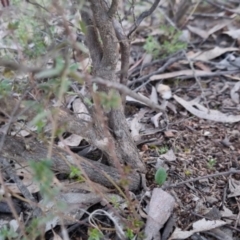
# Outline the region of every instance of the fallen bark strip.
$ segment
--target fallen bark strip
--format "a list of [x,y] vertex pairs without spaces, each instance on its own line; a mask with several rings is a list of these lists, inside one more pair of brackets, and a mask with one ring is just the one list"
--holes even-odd
[[[55,146],[53,147],[52,164],[52,170],[61,173],[70,173],[70,166],[76,166],[80,165],[88,176],[90,180],[111,188],[114,187],[112,183],[104,174],[105,173],[116,183],[119,185],[119,181],[121,180],[121,176],[116,168],[110,167],[100,163],[79,156],[73,153],[73,155],[69,155],[66,151]],[[16,161],[22,165],[26,165],[29,160],[39,161],[46,158],[47,154],[47,147],[43,144],[32,138],[29,142],[24,142],[25,139],[17,137],[6,136],[3,148],[1,152],[0,151],[0,156],[10,161]],[[134,191],[139,189],[141,180],[140,175],[136,172],[131,172],[127,177],[129,184],[128,183],[129,190]],[[73,163],[75,158],[79,163]],[[3,164],[0,157],[0,165],[4,165]],[[0,138],[4,136],[0,133]]]

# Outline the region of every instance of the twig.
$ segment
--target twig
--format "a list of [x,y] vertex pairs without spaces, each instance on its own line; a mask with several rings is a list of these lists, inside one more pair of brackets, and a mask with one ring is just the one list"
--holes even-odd
[[158,70],[147,75],[133,81],[128,84],[129,87],[136,83],[144,82],[144,81],[149,79],[150,77],[154,75],[159,74],[165,71],[169,66],[178,61],[185,59],[185,57],[183,56],[177,56],[179,57],[175,57],[170,59],[160,68]]
[[222,5],[220,5],[216,3],[211,0],[206,0],[209,4],[218,8],[222,10],[223,10],[233,13],[240,15],[240,13],[237,11],[226,7]]
[[[0,157],[0,161],[2,164],[4,168],[4,169],[8,175],[8,176],[12,178],[16,184],[18,188],[24,197],[29,200],[29,202],[37,203],[37,201],[35,199],[24,184],[23,183],[22,181],[14,172],[11,165],[6,158],[2,157]],[[40,216],[41,214],[41,210],[40,208],[35,206],[31,206],[33,210],[33,216]]]
[[219,13],[193,13],[192,16],[197,17],[204,17],[208,18],[221,19],[226,19],[231,20],[232,18],[228,16],[219,16]]
[[153,61],[149,63],[145,63],[144,65],[136,67],[131,70],[128,71],[129,77],[134,73],[137,71],[143,70],[144,68],[157,64],[161,65],[170,59],[175,57],[182,53],[182,50],[181,50],[177,52],[173,54],[172,54],[167,57],[161,59],[153,60]]
[[37,73],[41,71],[43,69],[36,67],[28,67],[19,63],[13,62],[13,61],[2,58],[0,58],[0,66],[3,66],[12,70],[17,70],[22,72],[26,72]]
[[144,97],[136,93],[129,89],[125,86],[121,84],[114,82],[109,81],[99,78],[95,78],[91,80],[93,81],[92,82],[98,83],[106,86],[112,88],[116,89],[125,94],[134,98],[135,99],[144,103],[151,108],[158,110],[162,112],[163,112],[166,110],[159,105],[153,102],[147,98]]
[[132,26],[130,29],[128,34],[127,35],[128,38],[130,38],[130,37],[135,30],[136,30],[143,20],[145,18],[151,15],[153,12],[157,7],[160,1],[161,0],[155,0],[153,4],[149,10],[145,11],[142,13],[140,15],[137,20]]
[[[26,96],[28,92],[32,90],[36,85],[35,83],[34,86],[29,89],[26,90],[21,97],[19,101],[15,106],[13,109],[8,122],[5,129],[6,133],[8,132],[8,131],[15,119],[15,118],[14,114],[15,115],[19,109],[22,102]],[[7,135],[3,135],[3,136],[0,140],[0,152],[2,149],[4,144],[5,136]]]
[[29,240],[29,239],[26,234],[25,231],[24,225],[23,224],[20,220],[18,215],[14,207],[13,201],[12,200],[5,186],[1,172],[0,170],[0,183],[2,188],[5,193],[5,197],[9,207],[14,217],[17,222],[22,235],[28,240]]
[[121,50],[121,65],[120,82],[121,84],[126,85],[127,81],[127,76],[129,67],[129,63],[130,51],[129,41],[123,30],[123,29],[118,21],[114,19],[113,24],[116,34],[117,37],[119,41]]
[[[237,70],[222,71],[214,72],[210,72],[205,74],[201,74],[201,77],[211,77],[220,76],[224,75],[226,77],[230,77],[226,75],[237,73],[239,73],[239,72],[238,68]],[[190,75],[186,76],[179,76],[178,79],[180,79],[184,78],[185,80],[193,77],[193,75]]]
[[[120,83],[124,85],[128,84],[127,83],[128,77],[127,79],[129,66],[130,50],[130,45],[127,37],[124,32],[122,27],[118,21],[114,19],[113,21],[113,25],[115,30],[116,35],[120,44],[121,56],[121,66],[120,79]],[[126,98],[125,94],[122,94],[122,101],[124,107],[125,105],[125,98]]]
[[185,51],[184,53],[191,69],[193,73],[193,75],[201,91],[201,96],[204,100],[204,101],[207,106],[209,112],[210,107],[209,109],[209,105],[208,102],[204,93],[204,89],[203,88],[200,80],[196,73],[193,63],[194,62],[190,59],[188,57]]
[[113,17],[117,10],[119,4],[119,0],[112,0],[112,2],[109,10],[108,11],[108,16],[109,18],[113,18]]
[[168,186],[164,186],[163,188],[165,189],[172,188],[188,183],[198,181],[206,178],[210,178],[214,177],[227,175],[232,174],[240,174],[240,170],[228,170],[230,171],[223,172],[212,174],[207,175],[191,179],[184,181],[174,184],[172,184]]

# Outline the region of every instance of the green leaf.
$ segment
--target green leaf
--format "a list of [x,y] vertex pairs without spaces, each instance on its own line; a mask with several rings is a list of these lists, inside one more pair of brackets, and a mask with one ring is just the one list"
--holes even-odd
[[165,169],[163,168],[159,168],[156,173],[155,176],[155,182],[160,185],[161,185],[165,182],[167,178],[167,174]]
[[85,35],[86,33],[86,26],[84,22],[83,21],[79,21],[79,23],[81,30]]
[[70,171],[71,169],[69,176],[70,178],[81,177],[81,172],[77,167],[71,166],[70,167]]

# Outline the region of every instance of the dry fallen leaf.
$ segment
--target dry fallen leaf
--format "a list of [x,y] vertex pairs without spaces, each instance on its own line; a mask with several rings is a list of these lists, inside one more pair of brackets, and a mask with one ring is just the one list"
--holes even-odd
[[240,29],[234,29],[227,31],[223,32],[223,33],[228,35],[234,39],[240,39]]
[[65,147],[65,145],[73,147],[78,146],[79,146],[80,142],[84,139],[80,136],[75,134],[71,134],[70,136],[63,140],[63,142],[61,141],[58,142],[58,146],[61,147]]
[[158,104],[158,97],[156,89],[153,85],[152,88],[152,92],[151,90],[150,100],[155,103]]
[[237,82],[233,87],[230,92],[230,94],[232,101],[236,103],[237,104],[239,104],[239,96],[240,82]]
[[164,132],[164,135],[169,138],[175,137],[174,133],[172,132],[174,131],[168,130]]
[[163,226],[166,222],[172,213],[174,207],[175,201],[173,197],[168,193],[164,191],[160,188],[154,188],[152,194],[151,201],[150,199],[149,207],[148,216],[145,229],[145,234],[147,237],[146,236],[145,240],[156,239],[160,239],[159,232],[159,231]]
[[173,98],[187,110],[194,115],[200,118],[209,120],[217,122],[230,123],[240,122],[240,115],[227,115],[218,111],[219,110],[211,110],[206,108],[197,102],[196,99],[189,102],[175,95],[174,94]]
[[208,231],[216,228],[219,227],[226,225],[227,223],[221,220],[216,220],[210,221],[212,220],[207,220],[204,218],[198,221],[193,223],[193,230],[187,231],[183,231],[177,227],[171,236],[169,240],[180,239],[186,239],[195,233]]
[[53,234],[54,235],[53,240],[62,240],[62,239],[57,233],[56,234],[54,230],[52,230]]
[[216,58],[227,52],[235,51],[239,51],[239,48],[230,47],[228,48],[223,48],[216,46],[216,47],[210,50],[202,52],[195,53],[194,55],[189,56],[189,59],[191,59],[195,61],[198,60],[204,61],[208,61]]
[[132,136],[135,141],[139,141],[141,138],[141,136],[139,132],[144,129],[144,125],[141,123],[140,122],[141,118],[143,117],[147,110],[145,109],[141,109],[138,113],[134,115],[134,118],[131,118],[127,119],[131,133]]
[[73,102],[72,105],[74,113],[76,113],[79,119],[83,120],[84,121],[89,121],[87,122],[91,121],[91,118],[87,109],[85,105],[80,98],[76,98]]
[[176,157],[172,149],[171,149],[167,151],[167,153],[160,155],[160,157],[165,159],[166,161],[170,162],[171,161],[175,161],[176,159]]
[[207,31],[205,30],[200,29],[200,28],[189,25],[186,27],[193,33],[199,36],[204,39],[208,38],[209,35]]
[[164,84],[158,83],[156,86],[157,91],[163,99],[170,99],[172,97],[172,93],[170,88],[169,86]]
[[232,178],[230,178],[228,182],[229,186],[230,194],[228,194],[228,198],[233,197],[235,197],[240,196],[240,181],[236,180]]
[[162,115],[164,113],[160,112],[158,113],[152,117],[151,118],[151,122],[154,124],[155,128],[159,128],[159,119]]

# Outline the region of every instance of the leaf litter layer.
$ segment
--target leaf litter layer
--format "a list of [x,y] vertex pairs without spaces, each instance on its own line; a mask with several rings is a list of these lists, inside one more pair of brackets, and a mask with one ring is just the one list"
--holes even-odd
[[[177,239],[184,235],[181,239],[192,239],[198,235],[213,239],[239,239],[238,218],[239,174],[220,175],[232,169],[238,170],[240,138],[239,115],[239,34],[239,4],[233,1],[193,1],[192,5],[184,1],[173,1],[172,6],[162,2],[150,18],[146,18],[140,25],[131,46],[130,67],[128,74],[128,87],[143,98],[148,98],[155,104],[159,104],[166,113],[160,113],[151,109],[148,101],[135,100],[132,96],[127,96],[125,113],[132,135],[148,170],[146,177],[146,186],[152,194],[151,202],[144,191],[132,198],[132,202],[145,198],[141,206],[139,202],[134,205],[142,207],[135,219],[144,222],[148,218],[146,227],[131,226],[127,230],[129,238],[139,234],[139,230],[145,229],[145,233],[149,238],[154,231],[162,235],[162,239]],[[62,193],[61,197],[70,205],[79,204],[75,198],[83,198],[81,204],[91,204],[84,208],[92,214],[88,217],[81,212],[77,217],[71,212],[70,226],[68,230],[72,239],[90,234],[99,236],[103,234],[113,237],[116,230],[117,235],[123,237],[123,223],[112,213],[112,209],[100,204],[100,198],[96,199],[94,195],[66,195]],[[149,221],[148,213],[154,214],[153,207],[158,207],[156,199],[162,195],[167,199],[166,191],[175,198],[175,208],[161,201],[173,216],[164,216],[168,222],[155,225]],[[65,134],[62,139],[56,139],[59,145],[68,145],[83,158],[97,149],[83,141],[81,136]],[[9,47],[14,50],[23,51],[21,44],[29,43],[28,57],[37,61],[36,56],[43,46],[33,41],[31,36],[26,40],[23,35],[24,23],[20,21],[19,30],[15,25],[10,25],[13,30],[18,29],[17,36],[21,40],[19,47],[13,44]],[[68,95],[66,102],[81,120],[86,121],[87,109],[79,110],[82,103]],[[168,178],[162,187],[166,192],[156,191],[154,179],[155,172],[161,167],[168,172]],[[16,123],[10,134],[25,137],[30,136],[37,129],[30,124],[22,126]],[[123,27],[130,28],[134,19],[128,2],[122,1],[122,8],[118,12],[124,11],[127,15],[122,23]],[[118,204],[124,209],[124,200],[115,195],[108,194],[108,189],[99,188],[113,205]],[[148,3],[140,4],[136,3],[134,13],[138,15],[149,7]],[[5,60],[0,62],[5,65],[2,74],[5,78],[13,78],[13,72],[9,70]],[[73,191],[76,191],[76,184],[65,182],[67,177],[62,174],[59,179],[66,188],[73,185]],[[48,222],[47,230],[60,223],[58,219],[53,222]],[[85,71],[90,58],[79,66],[79,70]],[[93,219],[98,220],[102,228],[107,230],[98,231]],[[75,167],[70,170],[74,177],[79,177],[79,173]],[[175,188],[170,186],[190,179],[192,180]],[[2,88],[7,89],[10,81],[2,81]],[[121,214],[126,218],[131,209],[125,209]],[[32,186],[31,192],[35,193],[39,191],[39,186]],[[39,88],[35,90],[30,96],[38,96]],[[3,114],[4,118],[13,110],[8,109]],[[83,220],[75,225],[73,217]],[[28,29],[36,29],[34,21]],[[195,181],[199,176],[211,176]],[[83,225],[83,231],[73,231]],[[89,227],[88,219],[92,219],[92,228]],[[1,126],[1,133],[5,128],[4,120]],[[39,120],[37,128],[41,129],[42,122]],[[114,234],[109,229],[109,225],[114,227]],[[43,72],[39,79],[45,76],[49,72]],[[89,192],[89,186],[81,186],[81,190],[86,188]],[[102,152],[96,157],[104,159]],[[29,180],[26,176],[25,185],[29,185]],[[68,17],[72,21],[71,10]],[[8,35],[6,25],[2,25]],[[33,72],[39,72],[39,69],[32,69]],[[1,47],[6,47],[7,40]],[[74,104],[79,107],[74,111]],[[211,220],[215,220],[216,225],[212,224]],[[14,185],[12,190],[18,192]],[[49,87],[42,84],[42,88]],[[230,233],[226,230],[226,223]],[[49,39],[45,37],[46,44]],[[148,228],[153,225],[155,229]],[[55,15],[54,9],[50,9]],[[26,71],[22,66],[18,67]],[[15,91],[20,92],[21,88]],[[20,78],[25,79],[25,75]]]

